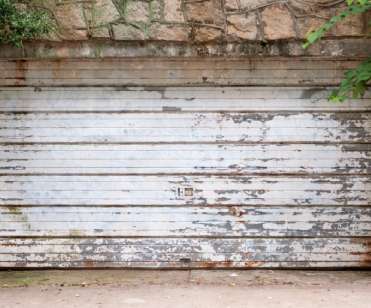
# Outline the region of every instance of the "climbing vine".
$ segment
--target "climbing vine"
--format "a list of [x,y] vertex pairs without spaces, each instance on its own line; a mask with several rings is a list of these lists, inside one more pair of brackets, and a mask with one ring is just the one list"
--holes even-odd
[[[368,86],[368,84],[371,79],[371,57],[357,66],[355,69],[349,70],[345,73],[345,77],[342,81],[338,89],[332,91],[329,97],[330,100],[336,102],[341,102],[350,98],[359,98],[363,96]],[[371,10],[371,0],[347,0],[347,8],[339,14],[333,17],[316,30],[309,33],[303,47],[307,48],[319,40],[339,22],[350,16],[364,13]]]
[[19,3],[17,1],[7,0],[0,0],[0,43],[9,44],[13,45],[17,47],[22,47],[25,40],[34,39],[47,34],[53,29],[53,24],[49,14],[44,10],[33,7],[27,7],[27,9],[19,9]]

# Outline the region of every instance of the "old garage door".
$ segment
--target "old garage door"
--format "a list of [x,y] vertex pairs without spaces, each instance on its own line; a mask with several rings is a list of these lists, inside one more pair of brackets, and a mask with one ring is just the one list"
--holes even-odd
[[222,267],[371,267],[371,97],[349,103],[335,104],[326,102],[326,87],[338,82],[343,70],[354,65],[351,61],[271,60],[228,61],[216,60],[123,60],[46,62],[40,61],[2,61],[0,65],[0,183],[0,267]]

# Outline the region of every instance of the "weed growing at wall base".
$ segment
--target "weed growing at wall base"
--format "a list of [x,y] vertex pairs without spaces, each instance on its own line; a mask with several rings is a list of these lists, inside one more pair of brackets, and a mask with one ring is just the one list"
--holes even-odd
[[30,7],[26,10],[18,9],[16,1],[6,0],[0,0],[0,43],[9,44],[13,45],[17,47],[22,47],[23,41],[38,38],[49,33],[53,28],[53,23],[48,13],[42,10]]

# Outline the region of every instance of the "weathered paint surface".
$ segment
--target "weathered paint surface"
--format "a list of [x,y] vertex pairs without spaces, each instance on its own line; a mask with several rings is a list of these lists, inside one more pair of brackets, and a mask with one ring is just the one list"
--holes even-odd
[[177,236],[213,237],[256,236],[307,237],[368,236],[371,231],[371,207],[271,207],[241,206],[219,207],[158,207],[154,206],[146,207],[79,207],[51,206],[49,207],[0,207],[0,236],[81,236],[117,236],[121,237],[138,236],[146,237],[157,236]]
[[117,145],[97,144],[63,144],[27,145],[23,144],[3,145],[0,149],[0,174],[29,174],[33,173],[44,174],[96,174],[100,173],[109,174],[177,174],[181,173],[222,174],[250,174],[254,173],[265,174],[276,174],[295,173],[308,174],[315,173],[340,174],[344,172],[355,174],[369,174],[371,170],[371,144],[303,144],[298,144],[136,144]]
[[349,267],[370,266],[370,239],[330,238],[299,238],[281,239],[277,238],[241,239],[158,238],[142,239],[125,239],[121,238],[95,239],[83,239],[79,238],[59,239],[0,239],[0,246],[2,250],[0,257],[0,266],[7,267],[16,265],[21,267],[129,267],[156,268],[160,267],[191,268],[221,268],[240,267],[245,268],[294,267]]
[[175,113],[163,112],[160,117],[158,113],[124,113],[87,113],[81,114],[59,113],[33,114],[0,114],[0,142],[7,143],[21,143],[25,142],[40,143],[66,142],[81,143],[108,143],[189,142],[235,142],[239,143],[252,142],[371,142],[371,115],[367,113],[277,113]]
[[[368,92],[364,99],[338,104],[329,103],[324,98],[331,89],[325,87],[337,83],[344,70],[354,66],[355,62],[346,60],[269,59],[231,60],[113,59],[109,60],[27,61],[0,61],[0,189],[0,267],[141,267],[145,268],[314,267],[371,267],[371,96]],[[20,85],[35,87],[6,87]]]
[[371,111],[369,100],[371,96],[371,92],[367,92],[364,99],[359,99],[336,104],[330,102],[325,98],[331,93],[331,88],[321,87],[248,87],[190,87],[127,87],[69,87],[67,91],[62,91],[57,87],[0,87],[0,111],[7,112],[87,112],[91,111],[110,112],[161,112],[165,111],[208,112],[224,112],[239,111],[244,112],[277,111]]
[[176,206],[187,205],[346,205],[371,205],[371,178],[367,176],[241,176],[234,175],[222,176],[156,175],[158,176],[144,175],[115,176],[107,175],[92,176],[26,175],[18,176],[4,176],[0,177],[1,192],[0,205],[102,205],[172,205]]

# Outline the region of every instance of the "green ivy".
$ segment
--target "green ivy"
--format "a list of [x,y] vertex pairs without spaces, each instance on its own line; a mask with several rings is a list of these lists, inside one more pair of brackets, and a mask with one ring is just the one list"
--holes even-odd
[[[359,64],[355,69],[348,70],[345,74],[345,76],[338,89],[334,90],[330,95],[328,99],[334,102],[342,102],[347,99],[352,98],[358,98],[362,97],[367,89],[369,81],[371,80],[371,58]],[[316,30],[309,33],[307,36],[306,42],[303,44],[303,48],[307,48],[319,40],[333,27],[339,22],[352,15],[362,14],[370,10],[371,10],[371,0],[347,0],[348,7],[341,13],[333,17],[328,21]]]
[[25,10],[21,10],[17,8],[17,1],[5,0],[0,0],[0,43],[9,44],[18,47],[23,47],[23,41],[40,37],[49,33],[53,28],[53,23],[48,13],[42,10],[30,7]]
[[342,102],[347,99],[352,97],[353,98],[358,98],[362,97],[367,89],[367,85],[371,78],[371,58],[362,63],[356,68],[348,71],[345,73],[345,77],[342,81],[338,89],[334,90],[330,95],[329,99],[334,102]]

